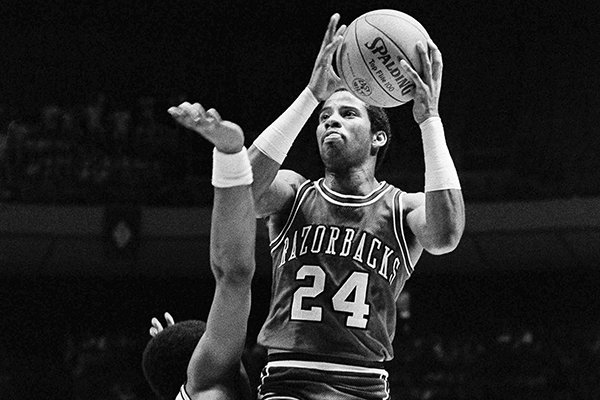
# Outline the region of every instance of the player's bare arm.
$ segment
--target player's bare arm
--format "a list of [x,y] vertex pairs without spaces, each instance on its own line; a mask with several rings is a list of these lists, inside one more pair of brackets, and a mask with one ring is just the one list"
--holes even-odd
[[[240,360],[245,345],[247,324],[250,309],[251,291],[251,283],[255,268],[255,211],[251,188],[251,167],[246,158],[246,174],[238,174],[248,179],[236,178],[235,174],[231,176],[217,176],[213,170],[214,201],[212,215],[210,242],[211,268],[216,281],[215,293],[206,324],[206,330],[195,349],[188,366],[186,388],[187,393],[193,398],[200,393],[222,389],[225,382],[231,381],[240,368]],[[242,154],[244,139],[243,131],[239,126],[231,122],[222,120],[217,111],[213,109],[206,111],[199,103],[191,104],[186,102],[176,107],[170,107],[169,112],[177,122],[201,135],[215,145],[215,157],[237,156]],[[218,163],[235,168],[234,161],[215,158],[215,170]],[[231,179],[240,181],[231,184]]]
[[333,54],[341,42],[346,28],[344,25],[338,28],[339,14],[334,14],[330,20],[307,87],[293,104],[270,126],[265,130],[248,150],[254,173],[253,193],[255,198],[258,215],[268,215],[283,209],[294,196],[298,182],[306,179],[299,177],[291,177],[290,173],[278,173],[282,163],[294,140],[320,101],[324,100],[336,89],[341,86],[341,79],[336,75],[332,65]]
[[[439,185],[440,189],[427,190],[427,181],[425,194],[410,195],[407,199],[411,205],[407,217],[407,223],[421,245],[429,252],[433,254],[443,254],[454,250],[458,244],[464,230],[465,220],[464,202],[461,190],[458,185]],[[427,44],[419,43],[417,47],[423,66],[423,72],[422,77],[404,61],[401,64],[408,76],[415,85],[413,115],[416,122],[422,126],[439,117],[438,105],[442,80],[442,56],[437,46],[430,39]],[[430,132],[423,131],[424,146]],[[426,182],[428,162],[426,155]],[[455,168],[452,163],[451,169]]]

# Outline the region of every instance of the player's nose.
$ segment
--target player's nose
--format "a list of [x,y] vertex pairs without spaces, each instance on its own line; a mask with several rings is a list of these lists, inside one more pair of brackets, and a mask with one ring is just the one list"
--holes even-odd
[[339,115],[337,114],[332,114],[325,122],[325,129],[341,127],[341,123],[339,119]]

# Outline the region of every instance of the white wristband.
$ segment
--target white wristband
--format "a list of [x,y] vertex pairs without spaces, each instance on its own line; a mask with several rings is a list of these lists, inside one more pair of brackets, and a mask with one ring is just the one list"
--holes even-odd
[[422,136],[425,164],[425,192],[450,189],[461,189],[457,172],[447,146],[445,138],[443,126],[440,117],[431,117],[420,124]]
[[284,113],[280,116],[267,128],[257,137],[253,144],[264,154],[278,163],[282,165],[295,139],[319,103],[310,89],[307,86],[300,95]]
[[245,146],[240,152],[232,154],[222,153],[215,148],[213,152],[212,186],[219,188],[224,188],[248,185],[252,184],[253,180],[252,169]]

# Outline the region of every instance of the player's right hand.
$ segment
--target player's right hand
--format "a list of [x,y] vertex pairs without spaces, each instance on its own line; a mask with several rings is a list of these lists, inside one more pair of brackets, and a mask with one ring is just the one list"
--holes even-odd
[[205,110],[199,103],[190,104],[189,102],[184,102],[176,107],[170,107],[168,110],[169,114],[181,125],[200,134],[206,139],[215,145],[218,150],[224,153],[235,153],[240,152],[244,144],[244,137],[243,130],[235,123],[228,121],[223,121],[218,112],[214,109]]
[[[164,329],[162,324],[161,323],[158,319],[154,317],[151,321],[151,327],[149,330],[150,336],[154,337]],[[173,317],[167,312],[166,311],[164,315],[167,325],[165,326],[171,326],[175,324]]]
[[315,62],[308,88],[310,89],[317,100],[322,101],[326,99],[337,89],[343,86],[341,80],[334,70],[332,63],[334,53],[341,43],[346,29],[345,24],[336,29],[338,23],[341,16],[337,13],[331,16],[321,47]]

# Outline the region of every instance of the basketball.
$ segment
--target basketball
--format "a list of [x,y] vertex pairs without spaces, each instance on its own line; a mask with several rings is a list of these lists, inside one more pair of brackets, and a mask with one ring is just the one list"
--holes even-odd
[[419,54],[415,46],[419,40],[426,46],[429,35],[423,26],[414,18],[402,12],[394,10],[382,9],[366,13],[355,19],[347,28],[342,43],[338,49],[336,60],[338,73],[347,89],[363,101],[371,105],[388,108],[398,106],[412,100],[414,84],[405,76],[399,60],[405,59],[420,75],[422,70]]

